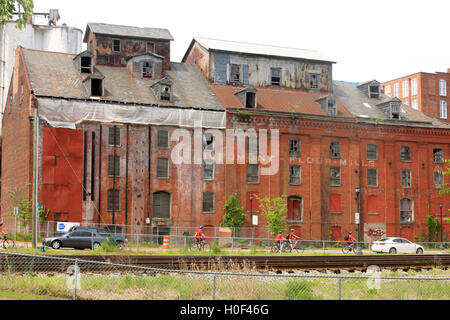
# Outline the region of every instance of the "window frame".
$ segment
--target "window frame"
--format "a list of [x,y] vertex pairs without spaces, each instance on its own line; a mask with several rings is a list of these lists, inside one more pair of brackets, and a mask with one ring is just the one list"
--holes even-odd
[[[157,143],[158,149],[164,149],[166,150],[170,148],[169,133],[169,131],[167,130],[158,130],[157,133]],[[167,134],[167,137],[166,144],[161,143],[166,141],[162,140],[166,138],[161,135],[163,134]]]
[[[141,74],[142,78],[147,79],[152,79],[153,77],[153,63],[148,61],[143,61],[141,64]],[[147,70],[150,69],[150,71]]]
[[[281,86],[282,78],[282,68],[277,68],[273,67],[275,68],[270,68],[271,72],[271,85],[274,86]],[[274,78],[277,78],[277,76],[274,76],[274,72],[279,72],[278,80],[278,84],[276,81],[274,83]]]
[[433,163],[438,164],[443,164],[444,162],[444,152],[443,148],[437,147],[435,148],[433,148]]
[[329,157],[332,159],[341,159],[341,149],[340,142],[335,141],[331,141],[329,144]]
[[[122,43],[121,39],[112,39],[112,52],[117,53],[122,52]],[[119,50],[116,50],[116,45],[117,47],[116,41],[118,41]]]
[[[120,211],[120,191],[121,190],[112,188],[107,190],[107,211],[109,212],[113,211],[117,212]],[[117,202],[117,208],[115,202],[113,202],[113,200]]]
[[[366,171],[366,181],[367,187],[378,187],[378,169],[376,168],[367,168]],[[374,173],[374,177],[372,174],[369,174],[369,172]],[[371,183],[373,182],[373,179],[375,183]]]
[[440,119],[447,119],[448,117],[447,101],[443,100],[440,100],[439,106],[440,114]]
[[[366,146],[366,160],[370,161],[374,161],[378,160],[378,145],[373,143],[368,143]],[[374,150],[369,150],[369,146],[374,146]],[[374,157],[369,156],[372,155],[373,155],[374,153]]]
[[[259,164],[247,164],[246,171],[246,180],[247,184],[259,184],[260,182],[260,168]],[[251,166],[255,166],[256,168],[257,174],[255,175],[249,175],[249,169]],[[254,178],[255,176],[257,177],[257,181],[249,181],[249,178]]]
[[442,97],[446,97],[447,95],[447,90],[446,85],[447,87],[446,80],[444,79],[439,79],[439,96]]
[[[202,197],[202,213],[209,214],[214,213],[215,211],[215,194],[214,192],[204,191]],[[211,201],[211,202],[209,210],[205,210],[205,196],[207,195],[212,198],[211,199],[206,199]]]
[[[288,147],[289,157],[301,158],[301,140],[299,139],[289,139],[289,143]],[[294,146],[294,144],[296,141],[296,146]],[[296,151],[294,150],[297,149]]]
[[[159,179],[169,179],[170,177],[170,166],[169,159],[164,157],[158,157],[156,161],[156,178]],[[167,164],[166,173],[168,173],[164,176],[160,175],[160,170],[165,169],[161,167],[163,161]]]
[[[108,155],[108,177],[116,178],[121,176],[121,169],[120,167],[121,157],[117,155]],[[117,171],[113,172],[115,168],[115,170]],[[114,161],[113,162],[113,163],[110,162]]]
[[[108,129],[108,146],[116,147],[120,147],[121,145],[121,127],[119,126],[109,126]],[[111,131],[114,130],[115,132],[114,131],[111,135]],[[113,136],[113,137],[111,141],[111,136]]]
[[[412,184],[412,171],[409,169],[403,169],[400,171],[401,179],[401,187],[404,188],[411,188]],[[405,175],[406,174],[408,175]]]
[[[435,170],[433,173],[433,181],[434,189],[442,189],[444,184],[444,177],[443,172],[439,170]],[[439,181],[436,180],[438,179]]]
[[[241,65],[237,64],[229,64],[229,82],[233,84],[238,84],[242,83],[241,74]],[[234,76],[236,75],[238,76],[238,80],[237,80],[232,76]],[[237,69],[238,70],[233,70],[233,69]],[[236,72],[233,72],[234,71]]]
[[[215,164],[214,160],[210,159],[205,159],[204,161],[203,159],[202,170],[202,176],[203,180],[210,181],[215,180]],[[209,176],[205,176],[205,172],[209,172],[207,171],[211,171],[211,175]],[[205,167],[210,165],[211,169],[205,170]]]
[[412,160],[412,154],[411,147],[409,146],[403,145],[401,146],[400,147],[400,160],[403,162],[411,162]]
[[[299,165],[289,165],[289,185],[301,185],[301,166]],[[293,172],[293,169],[296,169],[296,172]],[[293,173],[297,173],[297,175],[293,175]]]
[[[340,187],[342,183],[342,171],[340,167],[330,167],[329,174],[330,182],[329,180],[329,185],[332,186],[336,187]],[[333,173],[336,174],[336,173],[338,174],[337,176],[333,175]]]
[[[400,223],[414,223],[414,202],[412,199],[404,198],[402,199],[400,199]],[[410,204],[410,208],[404,208],[406,207],[402,204],[405,203],[406,203],[407,200]],[[407,219],[403,218],[403,213],[405,213],[409,216],[408,217]]]

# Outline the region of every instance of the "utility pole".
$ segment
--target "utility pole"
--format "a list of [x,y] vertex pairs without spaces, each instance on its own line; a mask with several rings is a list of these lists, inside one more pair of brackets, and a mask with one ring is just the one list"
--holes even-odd
[[34,141],[33,164],[33,195],[32,218],[32,246],[35,250],[37,248],[38,236],[38,223],[39,219],[38,208],[38,153],[39,131],[39,117],[38,110],[37,106],[35,110],[34,121]]

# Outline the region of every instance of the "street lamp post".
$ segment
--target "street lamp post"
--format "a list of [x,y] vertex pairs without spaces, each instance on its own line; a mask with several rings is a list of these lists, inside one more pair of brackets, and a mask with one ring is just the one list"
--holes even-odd
[[357,245],[356,254],[361,255],[362,253],[360,241],[361,241],[360,228],[360,217],[359,202],[360,188],[359,186],[355,188],[356,198],[356,210],[355,219],[357,219],[357,221],[355,221],[357,225]]

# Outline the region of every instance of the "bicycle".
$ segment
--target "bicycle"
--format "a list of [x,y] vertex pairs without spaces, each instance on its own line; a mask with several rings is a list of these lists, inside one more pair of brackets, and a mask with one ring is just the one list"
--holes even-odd
[[291,253],[291,252],[298,253],[304,253],[304,248],[302,246],[298,246],[297,248],[297,245],[301,243],[301,240],[294,240],[293,245],[293,251],[289,243],[287,242],[285,246],[286,246],[286,252]]
[[198,243],[196,238],[193,238],[191,242],[190,250],[206,251],[210,251],[211,249],[210,245],[208,242],[207,244],[205,239],[201,239],[200,244]]
[[1,244],[1,245],[4,249],[15,248],[15,242],[12,240],[8,239],[6,235],[2,235],[0,240]]
[[351,252],[356,253],[356,249],[353,242],[349,243],[344,243],[342,248],[342,252],[345,254],[351,253],[353,253]]

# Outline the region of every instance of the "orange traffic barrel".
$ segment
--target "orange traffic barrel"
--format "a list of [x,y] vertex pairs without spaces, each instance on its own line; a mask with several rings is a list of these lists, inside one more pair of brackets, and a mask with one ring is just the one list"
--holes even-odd
[[170,247],[170,237],[168,236],[164,236],[163,241],[163,249],[169,249]]

